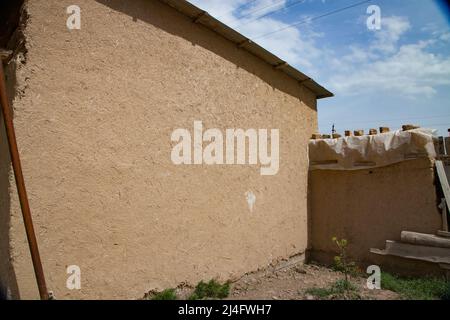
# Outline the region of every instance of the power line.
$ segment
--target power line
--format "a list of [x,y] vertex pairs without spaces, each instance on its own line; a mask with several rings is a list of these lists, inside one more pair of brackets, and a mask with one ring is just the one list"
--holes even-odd
[[272,15],[282,10],[290,8],[303,3],[307,1],[305,0],[297,0],[299,1],[292,2],[289,4],[280,8],[265,14],[256,18],[234,26],[234,28],[238,28],[239,27],[244,26],[250,23],[261,19]]
[[246,14],[238,18],[241,19],[250,16],[259,11],[261,11],[267,8],[274,7],[280,4],[285,2],[285,0],[282,0],[275,3],[272,3],[272,4],[261,7],[246,13]]
[[341,8],[325,13],[321,15],[306,19],[297,22],[286,26],[282,28],[275,30],[265,34],[260,35],[256,37],[253,37],[252,41],[253,40],[264,38],[268,36],[293,27],[323,18],[344,11],[361,5],[373,1],[371,0],[365,0],[346,7]]
[[222,14],[218,16],[216,16],[217,19],[221,17],[223,17],[228,14],[231,13],[232,13],[237,10],[241,9],[252,4],[253,3],[257,1],[260,1],[258,0],[254,0],[247,2],[243,4],[238,7],[226,12],[227,13]]

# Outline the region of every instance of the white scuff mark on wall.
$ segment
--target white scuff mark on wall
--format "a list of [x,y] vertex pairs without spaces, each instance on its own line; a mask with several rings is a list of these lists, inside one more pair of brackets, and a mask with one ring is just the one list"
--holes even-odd
[[250,212],[252,212],[256,201],[256,197],[254,193],[251,191],[247,191],[245,194],[246,198],[249,208]]

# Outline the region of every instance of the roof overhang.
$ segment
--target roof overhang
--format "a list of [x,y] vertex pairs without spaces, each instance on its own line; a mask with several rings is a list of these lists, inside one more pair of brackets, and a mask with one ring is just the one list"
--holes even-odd
[[194,22],[200,24],[222,36],[232,42],[242,49],[247,51],[288,75],[310,90],[315,94],[317,99],[325,98],[334,96],[332,93],[309,77],[257,44],[250,39],[244,36],[235,30],[226,25],[210,15],[207,12],[184,0],[158,0],[167,4],[188,17]]

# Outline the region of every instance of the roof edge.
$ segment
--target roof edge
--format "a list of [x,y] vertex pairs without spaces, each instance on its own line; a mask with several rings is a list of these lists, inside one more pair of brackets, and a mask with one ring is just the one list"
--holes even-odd
[[278,69],[299,82],[299,84],[304,86],[310,90],[316,95],[316,99],[328,98],[334,96],[334,94],[309,77],[259,45],[230,27],[210,15],[205,11],[185,0],[159,0],[175,9],[189,18],[192,19],[193,23],[198,23],[215,32],[235,44],[240,48],[261,59],[275,68]]

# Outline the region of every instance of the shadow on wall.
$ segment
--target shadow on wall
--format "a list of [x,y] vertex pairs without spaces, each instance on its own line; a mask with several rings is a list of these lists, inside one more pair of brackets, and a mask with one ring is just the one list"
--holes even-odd
[[[266,62],[244,50],[240,49],[230,41],[203,26],[193,23],[190,19],[164,3],[154,0],[150,1],[146,0],[137,0],[132,2],[120,0],[95,0],[100,3],[116,11],[118,11],[130,16],[133,21],[140,20],[175,36],[181,37],[186,40],[192,43],[193,46],[199,46],[235,64],[237,68],[241,68],[265,81],[273,87],[283,92],[298,98],[304,99],[301,94],[302,90],[300,84],[296,81],[288,76],[280,70],[276,70]],[[315,108],[315,104],[305,103],[311,108]],[[179,21],[175,22],[177,18]]]
[[[19,298],[20,296],[16,278],[12,263],[10,247],[10,187],[10,175],[12,175],[12,170],[8,146],[4,124],[3,117],[0,112],[0,300],[10,298]],[[6,75],[7,89],[10,105],[12,105],[15,79],[13,78],[8,78],[8,75],[15,74],[15,70],[11,70],[13,64],[11,64],[9,68],[5,70]]]

